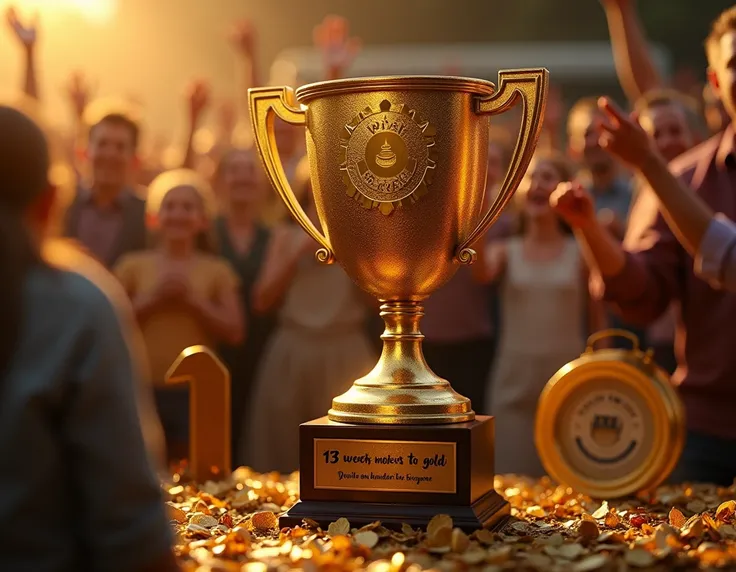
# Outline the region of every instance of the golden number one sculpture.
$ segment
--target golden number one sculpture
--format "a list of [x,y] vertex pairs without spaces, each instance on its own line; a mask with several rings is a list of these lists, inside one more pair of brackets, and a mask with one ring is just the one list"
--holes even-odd
[[182,352],[167,373],[167,384],[189,383],[190,390],[189,399],[190,421],[189,452],[189,463],[193,477],[200,483],[217,476],[229,476],[231,469],[231,396],[230,375],[228,370],[211,350],[203,346],[192,346]]

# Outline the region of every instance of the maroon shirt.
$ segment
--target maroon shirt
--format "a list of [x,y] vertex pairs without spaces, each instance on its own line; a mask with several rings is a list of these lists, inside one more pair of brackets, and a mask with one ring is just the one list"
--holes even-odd
[[[425,315],[421,323],[421,330],[428,342],[438,344],[457,344],[491,338],[495,333],[493,329],[492,286],[477,283],[469,266],[461,266],[449,282],[432,294],[425,302]],[[487,243],[507,237],[512,233],[514,222],[512,214],[508,208],[501,215],[482,240]]]
[[102,208],[95,201],[90,190],[80,189],[77,196],[67,212],[64,233],[66,237],[75,239],[82,243],[88,251],[109,268],[113,267],[117,260],[126,253],[146,248],[147,234],[145,219],[145,201],[130,189],[124,190],[109,206]]
[[[688,429],[701,433],[736,440],[736,294],[716,290],[693,274],[693,261],[675,237],[658,211],[658,203],[651,190],[647,189],[631,213],[628,232],[624,245],[627,251],[625,267],[619,275],[591,281],[591,293],[614,303],[624,319],[633,324],[646,326],[663,314],[672,301],[679,301],[678,321],[675,343],[678,367],[673,377],[685,405]],[[726,131],[705,142],[675,160],[671,165],[672,172],[678,175],[714,210],[736,220],[736,158],[733,129],[729,127]]]

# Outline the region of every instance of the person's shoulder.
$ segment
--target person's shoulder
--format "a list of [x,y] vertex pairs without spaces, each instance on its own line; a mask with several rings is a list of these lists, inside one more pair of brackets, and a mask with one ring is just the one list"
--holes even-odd
[[147,187],[140,185],[136,185],[127,189],[126,190],[129,199],[137,204],[145,205],[147,194]]
[[685,177],[691,176],[702,163],[705,160],[709,160],[715,156],[723,137],[723,133],[718,133],[705,141],[695,146],[672,160],[669,164],[670,171],[676,176]]
[[98,314],[115,314],[112,299],[99,284],[85,273],[58,266],[40,269],[30,275],[27,287],[27,292],[31,298],[31,302],[38,301],[43,301],[50,307],[55,308],[57,312],[84,320]]
[[[83,247],[73,241],[60,239],[45,241],[43,252],[44,258],[51,266],[67,273],[80,275],[97,286],[113,303],[118,308],[128,308],[129,301],[124,289],[117,279],[101,262],[85,251]],[[120,263],[127,264],[124,259],[129,256],[134,266],[139,263],[135,262],[140,259],[139,253],[132,253],[123,258]]]

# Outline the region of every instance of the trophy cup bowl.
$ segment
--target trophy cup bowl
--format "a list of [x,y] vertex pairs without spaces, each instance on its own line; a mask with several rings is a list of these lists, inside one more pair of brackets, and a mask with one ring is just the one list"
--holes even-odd
[[[422,355],[419,321],[423,313],[422,301],[451,278],[461,264],[471,264],[476,256],[471,246],[488,230],[513,195],[530,161],[541,128],[548,82],[546,69],[501,71],[498,91],[492,82],[468,78],[427,76],[359,78],[315,83],[293,90],[287,87],[250,89],[249,93],[256,145],[269,178],[294,218],[320,246],[316,257],[327,264],[337,260],[357,285],[380,300],[385,325],[383,354],[374,369],[343,395],[335,398],[328,417],[334,421],[353,423],[415,424],[464,422],[475,418],[469,400],[455,393],[448,382],[432,373]],[[275,142],[274,121],[276,116],[293,125],[305,126],[313,194],[323,235],[304,213],[289,186],[279,160]],[[483,214],[490,115],[502,113],[520,101],[522,108],[521,129],[510,168],[499,194],[489,211]]]
[[[305,516],[326,524],[344,515],[353,523],[380,521],[387,525],[424,525],[438,512],[451,514],[457,525],[469,530],[497,523],[509,512],[508,504],[493,490],[493,423],[491,417],[475,416],[469,400],[453,391],[449,383],[432,372],[422,356],[420,323],[424,300],[453,276],[460,264],[472,264],[477,255],[471,246],[489,229],[513,195],[530,162],[542,126],[548,81],[547,69],[500,71],[498,91],[492,82],[459,77],[409,76],[346,79],[309,84],[294,91],[288,87],[249,89],[250,110],[256,146],[268,176],[293,217],[318,244],[317,259],[326,264],[337,260],[357,286],[379,299],[385,325],[382,355],[373,370],[334,400],[327,417],[300,425],[300,502],[281,518],[282,526],[298,525]],[[288,184],[276,147],[275,117],[305,128],[312,189],[321,230],[308,218]],[[521,103],[521,127],[509,170],[488,212],[483,213],[490,115],[502,113]],[[355,467],[364,459],[371,469]]]

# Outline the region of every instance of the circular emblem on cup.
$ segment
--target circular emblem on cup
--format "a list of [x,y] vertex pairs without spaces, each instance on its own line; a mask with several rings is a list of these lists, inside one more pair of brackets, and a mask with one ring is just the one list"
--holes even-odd
[[431,183],[431,175],[437,161],[433,152],[435,128],[415,111],[402,104],[394,105],[387,100],[382,100],[377,110],[368,107],[357,115],[345,127],[341,136],[341,168],[347,193],[366,209],[376,208],[386,215],[390,214],[397,208],[416,201],[428,192],[427,186]]

